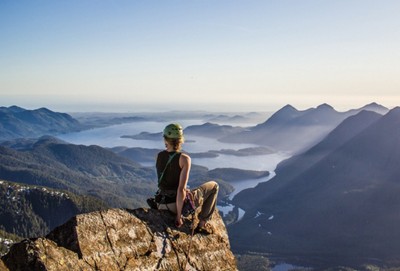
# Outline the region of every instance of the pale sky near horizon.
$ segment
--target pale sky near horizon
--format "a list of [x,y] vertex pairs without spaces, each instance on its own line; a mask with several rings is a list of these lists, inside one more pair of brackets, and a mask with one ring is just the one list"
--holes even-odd
[[178,1],[160,0],[80,0],[58,1],[42,0],[30,1],[1,0],[0,5],[0,106],[47,107],[54,110],[73,111],[107,110],[116,111],[193,109],[233,111],[263,111],[276,110],[288,103],[299,109],[315,107],[322,103],[328,103],[338,110],[357,108],[374,101],[389,108],[400,105],[400,0],[334,0],[330,1],[290,0],[260,1],[246,0],[182,0]]

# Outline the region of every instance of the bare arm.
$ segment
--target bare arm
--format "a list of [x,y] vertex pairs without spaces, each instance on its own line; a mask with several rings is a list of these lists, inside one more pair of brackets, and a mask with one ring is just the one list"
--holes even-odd
[[186,154],[182,154],[180,157],[179,164],[181,168],[181,170],[179,184],[177,191],[176,202],[177,209],[176,220],[176,224],[179,228],[183,223],[183,222],[181,218],[181,213],[183,205],[183,202],[185,198],[186,194],[186,188],[189,177],[190,170],[191,166],[191,158]]

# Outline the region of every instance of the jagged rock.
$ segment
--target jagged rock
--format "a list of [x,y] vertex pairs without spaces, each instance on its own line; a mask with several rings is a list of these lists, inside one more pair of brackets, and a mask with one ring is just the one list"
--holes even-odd
[[27,239],[13,246],[8,254],[4,256],[0,262],[0,270],[58,270],[105,270],[109,271],[118,270],[222,270],[237,270],[236,261],[231,251],[226,228],[219,214],[215,212],[211,223],[214,233],[210,235],[195,234],[191,240],[191,220],[187,219],[184,226],[178,229],[174,227],[174,217],[166,211],[139,209],[134,210],[110,209],[105,211],[101,211],[78,215],[63,225],[57,228],[44,238]]

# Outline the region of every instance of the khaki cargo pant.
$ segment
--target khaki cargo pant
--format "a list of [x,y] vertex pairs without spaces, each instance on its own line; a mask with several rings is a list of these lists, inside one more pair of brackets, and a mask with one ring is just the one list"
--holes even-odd
[[[214,181],[209,181],[192,190],[191,190],[193,194],[196,207],[201,208],[200,212],[198,216],[199,220],[208,221],[211,217],[216,207],[217,197],[219,189],[218,183]],[[168,204],[160,204],[157,209],[168,210],[172,212],[175,213],[177,212],[176,203],[172,203]]]

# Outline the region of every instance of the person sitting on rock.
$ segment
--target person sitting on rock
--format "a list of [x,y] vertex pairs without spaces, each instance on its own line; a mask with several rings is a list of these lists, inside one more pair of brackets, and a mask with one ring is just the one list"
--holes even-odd
[[175,225],[180,228],[183,224],[182,213],[183,204],[187,193],[191,193],[196,206],[201,206],[201,210],[198,215],[199,223],[195,230],[196,233],[210,234],[211,230],[207,223],[210,219],[215,209],[219,187],[215,181],[209,181],[196,188],[191,191],[187,189],[187,184],[189,179],[189,175],[191,167],[191,159],[189,155],[181,152],[182,146],[184,139],[182,126],[174,123],[166,126],[163,132],[164,141],[166,149],[158,153],[156,163],[156,168],[159,182],[158,186],[159,189],[155,198],[156,205],[148,201],[149,205],[153,208],[168,210],[176,214]]

